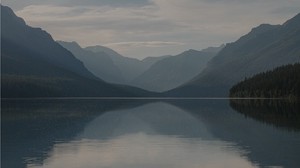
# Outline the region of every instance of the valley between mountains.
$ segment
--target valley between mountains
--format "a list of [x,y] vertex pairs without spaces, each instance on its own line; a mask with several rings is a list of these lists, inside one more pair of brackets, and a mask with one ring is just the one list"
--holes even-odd
[[[1,89],[2,97],[6,98],[29,97],[161,97],[229,97],[229,91],[236,83],[260,73],[266,72],[285,65],[292,65],[300,62],[300,13],[281,25],[262,24],[256,27],[236,41],[214,47],[198,50],[191,49],[175,55],[167,55],[156,57],[148,57],[142,60],[126,57],[109,48],[97,45],[86,47],[82,47],[76,42],[55,41],[49,33],[39,28],[34,28],[28,25],[8,7],[1,5],[1,32]],[[296,88],[300,87],[297,83]]]

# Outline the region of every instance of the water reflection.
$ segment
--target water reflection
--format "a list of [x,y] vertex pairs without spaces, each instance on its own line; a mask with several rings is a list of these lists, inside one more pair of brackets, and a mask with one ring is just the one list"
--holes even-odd
[[220,141],[207,141],[200,139],[185,139],[174,136],[150,135],[143,133],[136,133],[122,136],[107,140],[87,140],[87,139],[56,145],[50,155],[52,155],[44,161],[43,165],[29,164],[28,167],[33,168],[40,168],[38,167],[49,168],[69,167],[76,168],[88,167],[91,168],[105,167],[122,168],[151,168],[155,167],[174,168],[178,168],[187,167],[191,168],[206,167],[241,167],[246,168],[255,167],[246,159],[241,157],[241,152],[227,149],[230,144]]
[[300,132],[291,132],[273,127],[245,117],[230,108],[228,101],[220,100],[173,100],[165,102],[156,102],[136,100],[51,100],[33,101],[10,101],[2,102],[2,167],[56,168],[65,167],[96,167],[132,168],[139,167],[231,167],[268,167],[272,166],[285,167],[299,167],[298,157],[300,153]]
[[169,168],[194,167],[201,165],[205,167],[242,167],[254,167],[251,163],[241,156],[243,152],[233,148],[233,144],[228,143],[215,139],[210,133],[200,119],[196,118],[189,113],[174,106],[164,103],[159,102],[152,103],[128,110],[123,110],[111,111],[99,116],[89,123],[78,137],[76,141],[66,143],[55,146],[48,159],[45,160],[43,166],[39,165],[28,165],[33,168],[38,167],[92,167],[97,167],[100,165],[104,167],[125,168],[136,168],[165,167]]
[[[130,108],[136,106],[136,102],[129,100],[117,100],[113,101],[107,100],[41,100],[2,100],[1,105],[1,167],[6,168],[23,168],[27,167],[27,160],[31,160],[42,165],[44,159],[49,158],[49,153],[55,144],[72,140],[78,134],[84,129],[85,125],[96,117],[107,111],[120,108]],[[142,100],[138,103],[144,103]]]
[[291,102],[287,100],[265,99],[234,99],[230,101],[230,103],[231,107],[237,111],[243,114],[247,117],[251,117],[263,122],[271,124],[277,127],[288,128],[286,129],[300,131],[300,102]]
[[152,103],[129,109],[131,110],[125,110],[109,111],[104,114],[99,116],[89,123],[81,134],[80,139],[84,138],[93,139],[114,138],[120,136],[129,134],[142,133],[152,135],[176,135],[186,137],[199,137],[207,139],[214,139],[210,133],[202,122],[200,118],[196,118],[190,113],[176,107],[172,105],[161,102],[155,102],[157,103]]
[[216,136],[216,138],[229,142],[234,142],[237,146],[239,148],[250,152],[246,156],[251,162],[263,167],[275,167],[298,168],[300,164],[299,155],[300,157],[300,131],[291,132],[286,129],[280,129],[271,125],[267,125],[264,123],[245,116],[232,109],[229,104],[229,101],[215,100],[217,101],[202,101],[200,102],[195,100],[193,101],[179,101],[171,102],[200,118],[205,122],[205,124],[212,134]]

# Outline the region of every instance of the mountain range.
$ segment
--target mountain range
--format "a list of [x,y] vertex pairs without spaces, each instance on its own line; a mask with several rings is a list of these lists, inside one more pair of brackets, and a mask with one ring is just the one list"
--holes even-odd
[[73,54],[54,41],[50,34],[39,28],[34,28],[27,25],[24,20],[16,16],[12,10],[8,7],[1,5],[1,71],[1,97],[58,97],[81,96],[143,96],[149,93],[143,90],[132,87],[120,85],[112,85],[98,78],[86,69],[82,62],[75,58]]
[[203,70],[209,60],[219,52],[224,46],[216,47],[211,47],[202,51],[190,50],[184,52],[178,55],[173,56],[169,55],[156,57],[147,57],[142,60],[126,57],[109,48],[102,46],[92,46],[84,48],[80,47],[76,42],[68,42],[58,41],[62,46],[74,54],[75,57],[82,61],[87,68],[89,70],[98,77],[106,81],[119,84],[125,84],[156,92],[163,92],[177,87],[189,81]]
[[250,77],[258,73],[266,71],[282,65],[290,64],[300,62],[300,13],[294,17],[281,25],[275,25],[263,24],[253,29],[247,34],[243,36],[235,42],[226,44],[226,45],[208,64],[206,68],[191,81],[164,94],[171,96],[228,96],[230,88],[236,83],[247,77]]
[[75,57],[81,61],[82,61],[86,68],[96,76],[108,82],[113,83],[124,84],[125,80],[120,70],[114,63],[111,58],[112,57],[104,52],[98,51],[100,52],[94,52],[87,50],[84,49],[75,42],[69,42],[57,41],[59,44],[71,52],[72,52]]
[[216,50],[202,50],[204,51],[190,50],[186,51],[178,55],[174,56],[167,57],[159,61],[158,61],[134,80],[132,81],[131,85],[139,87],[148,90],[152,91],[161,92],[173,89],[187,82],[197,75],[205,68],[207,64],[224,46],[213,48]]
[[84,48],[95,53],[102,52],[103,52],[109,55],[114,64],[118,67],[121,72],[124,79],[125,84],[129,84],[132,80],[138,76],[144,71],[145,71],[147,67],[146,67],[144,62],[139,60],[135,58],[131,58],[123,56],[115,51],[109,48],[102,46],[96,45],[98,46],[92,46]]
[[[199,51],[191,49],[174,56],[169,55],[158,57],[148,57],[142,60],[126,57],[109,48],[102,46],[92,46],[84,48],[73,42],[54,41],[50,34],[40,28],[29,27],[22,18],[17,17],[10,8],[1,5],[1,87],[2,97],[50,97],[83,96],[115,97],[126,96],[155,96],[212,97],[228,96],[229,90],[234,84],[254,75],[284,65],[300,62],[300,13],[281,25],[275,25],[263,24],[253,29],[247,34],[243,36],[236,41],[219,47],[212,47]],[[149,91],[162,92],[160,95]]]
[[57,41],[59,44],[68,50],[78,59],[83,62],[86,68],[96,76],[106,81],[111,83],[122,84],[132,84],[132,80],[133,80],[145,71],[154,64],[159,61],[169,56],[150,57],[140,60],[123,56],[115,51],[109,48],[102,46],[93,46],[82,48],[79,44],[75,42],[71,42]]

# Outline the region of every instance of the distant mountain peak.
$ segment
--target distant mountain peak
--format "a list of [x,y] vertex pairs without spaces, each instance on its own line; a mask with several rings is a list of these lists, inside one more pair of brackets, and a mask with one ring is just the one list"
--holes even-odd
[[24,19],[21,18],[16,15],[15,14],[12,9],[7,6],[3,6],[1,3],[1,21],[7,23],[5,24],[9,23],[11,24],[12,22],[12,24],[16,22],[20,24],[21,25],[26,25],[26,21],[25,23]]
[[210,47],[200,50],[203,52],[213,53],[217,53],[221,51],[221,50],[227,45],[223,44],[217,47]]
[[80,75],[91,78],[97,78],[89,72],[83,65],[81,61],[77,60],[69,51],[65,49],[53,40],[52,36],[44,30],[40,28],[34,28],[26,24],[24,20],[16,15],[11,8],[1,5],[1,31],[2,52],[7,52],[9,56],[13,52],[18,53],[19,59],[26,59],[33,58],[41,60],[50,64],[69,71],[74,72]]
[[89,46],[83,49],[85,49],[91,51],[95,53],[99,52],[103,52],[109,55],[119,56],[120,57],[125,57],[123,56],[117,52],[110,48],[104,46],[98,45],[94,45],[96,46]]
[[182,53],[180,54],[189,54],[198,53],[199,51],[194,49],[190,49],[186,51],[185,51]]
[[81,50],[81,46],[76,42],[74,41],[69,42],[65,41],[63,41],[57,40],[59,41],[55,41],[62,45],[66,45],[71,46],[75,48],[80,48]]
[[265,24],[262,24],[252,29],[250,33],[248,34],[260,34],[268,31],[275,28],[276,27],[280,27],[280,25],[274,25],[263,23]]

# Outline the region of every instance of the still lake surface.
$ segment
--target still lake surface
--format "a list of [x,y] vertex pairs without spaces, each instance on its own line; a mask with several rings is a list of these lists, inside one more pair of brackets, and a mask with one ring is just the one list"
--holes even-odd
[[[271,104],[256,103],[235,104],[226,100],[107,100],[87,99],[83,100],[53,99],[29,99],[27,100],[2,100],[1,132],[2,136],[1,149],[1,168],[8,168],[229,168],[276,167],[296,168],[300,167],[300,134],[299,105],[283,105],[279,103]],[[277,115],[267,115],[275,111]]]

